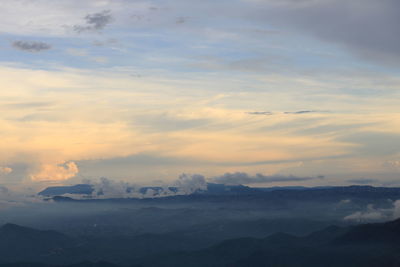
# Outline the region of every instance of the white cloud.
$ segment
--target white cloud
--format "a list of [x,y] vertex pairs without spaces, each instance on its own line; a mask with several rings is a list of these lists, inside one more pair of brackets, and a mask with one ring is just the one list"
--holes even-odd
[[372,204],[368,205],[366,210],[364,211],[358,211],[352,214],[345,217],[344,216],[344,220],[349,221],[365,222],[372,221],[391,220],[400,218],[400,200],[397,200],[392,203],[393,207],[392,208],[384,209],[375,208]]
[[65,163],[55,164],[42,164],[39,166],[39,170],[30,175],[30,177],[33,181],[37,182],[48,181],[61,181],[66,180],[75,176],[79,173],[79,170],[77,165],[73,162],[63,162]]

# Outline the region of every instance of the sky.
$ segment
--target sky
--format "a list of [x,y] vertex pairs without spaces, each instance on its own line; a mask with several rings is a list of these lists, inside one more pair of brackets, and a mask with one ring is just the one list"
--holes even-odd
[[371,184],[392,186],[400,183],[400,16],[400,2],[396,0],[223,0],[217,1],[171,0],[155,1],[139,0],[2,0],[0,7],[0,185],[4,187],[39,186],[70,184],[103,177],[113,180],[147,184],[173,181],[182,174],[200,174],[210,181],[254,186]]

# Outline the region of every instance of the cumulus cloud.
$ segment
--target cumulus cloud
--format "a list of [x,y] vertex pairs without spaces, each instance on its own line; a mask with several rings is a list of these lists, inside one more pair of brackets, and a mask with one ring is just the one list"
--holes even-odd
[[252,176],[246,173],[240,172],[234,173],[225,173],[224,175],[216,177],[209,179],[213,182],[227,184],[248,184],[263,183],[286,182],[298,182],[324,178],[324,176],[310,177],[299,177],[291,175],[289,176],[277,175],[267,176],[259,173],[254,176]]
[[0,166],[0,175],[3,174],[8,175],[6,174],[10,174],[13,170],[12,168],[8,167],[4,167]]
[[135,187],[135,186],[125,182],[120,181],[118,182],[102,177],[96,182],[89,182],[93,187],[94,190],[92,194],[92,197],[99,198],[123,198],[130,197],[134,196],[133,191]]
[[[92,185],[93,191],[90,197],[93,198],[99,198],[103,199],[110,198],[151,198],[178,195],[186,195],[191,194],[200,190],[207,190],[207,183],[203,175],[196,174],[192,175],[186,174],[181,174],[177,180],[169,184],[162,184],[159,186],[145,186],[137,184],[134,184],[122,181],[116,181],[103,177],[96,181],[87,180],[83,182]],[[70,195],[71,197],[76,198],[76,195]],[[86,195],[81,197],[87,197]]]
[[206,190],[207,188],[207,183],[203,175],[195,174],[194,175],[182,174],[174,184],[174,186],[179,187],[180,191],[186,194],[189,194],[194,192],[198,190]]
[[107,25],[111,23],[113,18],[112,19],[111,11],[109,10],[104,10],[104,11],[96,13],[86,15],[84,19],[85,19],[85,24],[83,25],[74,25],[73,28],[74,31],[79,33],[89,31],[100,31],[104,29]]
[[79,173],[79,170],[77,165],[73,162],[63,162],[65,163],[57,164],[41,164],[38,171],[35,173],[30,175],[31,180],[36,182],[41,181],[59,181],[66,180],[75,176]]
[[14,48],[19,50],[33,53],[48,50],[52,48],[52,46],[48,44],[43,42],[33,41],[23,41],[19,40],[21,41],[15,41],[11,44]]

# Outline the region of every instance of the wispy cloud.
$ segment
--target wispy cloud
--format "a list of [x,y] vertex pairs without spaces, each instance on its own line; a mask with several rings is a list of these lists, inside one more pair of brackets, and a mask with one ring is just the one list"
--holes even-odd
[[254,112],[247,112],[247,114],[252,115],[273,115],[274,113],[267,111],[256,111]]
[[378,221],[391,220],[396,219],[400,217],[400,200],[397,200],[392,202],[392,207],[388,208],[378,208],[371,204],[367,205],[366,209],[362,210],[363,211],[358,211],[343,218],[346,221],[369,222],[367,221]]
[[233,173],[225,173],[224,175],[216,177],[210,179],[210,181],[218,183],[229,184],[249,184],[264,183],[287,182],[299,182],[317,179],[323,179],[325,176],[309,177],[301,177],[290,175],[291,176],[277,175],[270,175],[272,176],[264,175],[259,173],[254,176],[252,176],[246,173],[240,172]]
[[315,113],[327,113],[328,111],[312,110],[302,110],[298,111],[294,111],[288,112],[284,112],[284,114],[291,114],[298,115],[302,114]]

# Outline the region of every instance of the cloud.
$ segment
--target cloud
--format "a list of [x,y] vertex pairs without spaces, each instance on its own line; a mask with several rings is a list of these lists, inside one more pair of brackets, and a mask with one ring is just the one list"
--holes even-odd
[[349,221],[365,222],[372,221],[391,220],[396,219],[400,217],[400,200],[395,200],[397,201],[392,202],[392,206],[391,208],[383,209],[376,208],[371,204],[367,205],[367,206],[366,210],[362,211],[358,211],[343,218],[344,220]]
[[293,114],[297,115],[300,114],[315,113],[324,113],[328,111],[309,110],[299,110],[301,111],[288,112],[284,112],[284,114]]
[[247,112],[247,114],[252,115],[273,115],[273,113],[268,111],[256,111],[254,112]]
[[[191,194],[199,190],[207,190],[207,183],[203,175],[195,174],[191,175],[187,174],[181,174],[177,180],[168,185],[163,183],[158,186],[143,186],[122,181],[114,181],[104,177],[99,179],[98,181],[93,182],[89,180],[83,182],[93,186],[92,198],[150,198],[167,196]],[[70,197],[76,197],[74,194]]]
[[176,24],[183,24],[187,22],[188,18],[189,17],[178,17],[176,20]]
[[286,1],[246,1],[253,3],[251,9],[258,7],[258,11],[253,10],[253,17],[282,27],[287,27],[310,34],[322,40],[344,46],[354,53],[367,59],[384,63],[397,64],[400,57],[400,27],[399,29],[400,19],[398,12],[400,6],[400,2],[396,0],[384,0],[380,1],[368,0],[357,0],[349,1],[345,0],[299,1],[290,0]]
[[41,164],[38,171],[35,173],[30,175],[31,180],[36,182],[43,181],[59,181],[66,180],[75,176],[79,173],[79,170],[77,165],[73,162],[63,162],[65,163],[57,164]]
[[324,176],[312,177],[299,177],[290,175],[290,176],[277,175],[267,176],[258,173],[254,176],[251,176],[246,173],[238,172],[233,173],[225,173],[224,175],[216,177],[210,179],[210,181],[218,183],[229,184],[248,184],[263,183],[286,182],[298,182],[324,178]]
[[6,174],[10,174],[13,170],[12,168],[8,167],[4,167],[0,166],[0,175],[3,174],[8,175]]
[[186,174],[182,174],[174,184],[174,186],[179,187],[180,191],[186,194],[189,194],[194,192],[198,190],[206,190],[207,188],[207,184],[205,179],[203,175],[198,174],[190,175]]
[[1,107],[10,108],[21,109],[40,108],[48,107],[53,105],[55,103],[50,102],[36,101],[27,101],[25,102],[17,102],[2,104],[0,105]]
[[395,219],[400,218],[400,200],[396,200],[393,204],[394,205],[393,212],[393,218]]
[[98,182],[93,182],[93,183],[89,181],[86,182],[92,185],[94,190],[92,194],[92,197],[97,198],[121,198],[134,197],[137,195],[133,193],[135,186],[125,182],[119,181],[121,182],[117,182],[104,177],[101,177]]
[[12,46],[16,49],[23,51],[34,53],[48,50],[52,48],[52,46],[48,44],[43,42],[31,41],[23,41],[19,40],[21,41],[14,41],[12,44]]
[[[298,111],[288,112],[283,112],[283,114],[288,114],[286,115],[292,114],[296,115],[312,113],[327,113],[328,111],[310,110],[302,110]],[[273,115],[278,113],[275,113],[267,111],[256,111],[254,112],[247,112],[247,114],[252,115]]]
[[345,217],[344,216],[344,220],[349,221],[355,221],[359,222],[368,221],[376,221],[384,219],[388,217],[380,211],[378,210],[371,209],[365,212],[361,212],[359,211]]
[[80,33],[88,31],[100,31],[104,29],[107,25],[111,23],[113,18],[110,10],[104,10],[104,11],[96,13],[86,15],[84,18],[86,23],[83,25],[74,25],[73,28],[74,31]]

